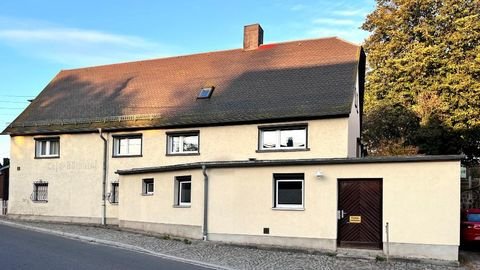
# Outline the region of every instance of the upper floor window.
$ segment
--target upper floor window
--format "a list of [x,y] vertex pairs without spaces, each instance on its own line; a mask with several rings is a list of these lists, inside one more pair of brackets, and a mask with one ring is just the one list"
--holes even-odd
[[48,158],[59,157],[60,149],[60,141],[59,137],[49,137],[47,138],[35,138],[35,157],[38,158]]
[[167,154],[199,154],[199,131],[190,131],[192,132],[176,133],[167,133]]
[[114,140],[113,147],[113,156],[117,157],[120,156],[142,156],[142,134],[133,134],[131,135],[123,135],[113,136]]
[[296,125],[294,126],[265,127],[260,127],[259,137],[259,150],[279,150],[286,149],[307,149],[307,125]]

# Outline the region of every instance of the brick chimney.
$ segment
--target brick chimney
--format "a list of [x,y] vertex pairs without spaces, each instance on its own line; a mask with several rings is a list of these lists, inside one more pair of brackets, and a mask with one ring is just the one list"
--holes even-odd
[[263,44],[263,31],[262,27],[258,24],[251,24],[253,25],[248,25],[244,26],[244,39],[243,46],[244,50],[252,50],[256,49],[261,45]]

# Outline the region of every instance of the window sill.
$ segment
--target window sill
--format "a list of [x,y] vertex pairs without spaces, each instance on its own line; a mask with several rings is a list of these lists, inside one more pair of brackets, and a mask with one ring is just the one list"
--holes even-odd
[[44,203],[48,203],[48,200],[32,200],[33,203],[38,203],[43,204]]
[[153,193],[141,193],[141,196],[152,196],[155,194]]
[[59,156],[35,156],[35,159],[58,159],[61,157]]
[[191,205],[173,205],[173,208],[191,208]]
[[201,154],[199,153],[167,153],[166,156],[198,156]]
[[114,206],[118,206],[119,203],[117,202],[109,202],[110,204]]
[[137,157],[141,157],[144,155],[112,155],[112,158],[128,158]]
[[256,153],[260,153],[277,152],[293,152],[306,151],[310,151],[310,148],[301,148],[297,149],[268,149],[256,150]]
[[305,211],[305,208],[301,207],[297,208],[287,208],[277,207],[273,207],[272,210],[279,211]]

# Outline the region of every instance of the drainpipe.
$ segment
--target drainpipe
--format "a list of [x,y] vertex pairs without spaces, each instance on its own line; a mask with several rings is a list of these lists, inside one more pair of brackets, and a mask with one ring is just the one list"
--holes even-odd
[[98,128],[99,135],[100,137],[103,141],[104,146],[103,153],[103,165],[102,194],[102,215],[101,222],[102,226],[107,224],[106,219],[106,180],[107,154],[107,140],[104,136],[103,138],[102,129]]
[[204,209],[203,228],[203,240],[207,241],[208,229],[208,176],[206,172],[206,165],[202,165],[202,172],[204,176]]

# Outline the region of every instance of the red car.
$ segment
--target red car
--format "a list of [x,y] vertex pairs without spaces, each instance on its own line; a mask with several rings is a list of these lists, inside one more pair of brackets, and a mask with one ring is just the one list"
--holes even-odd
[[461,232],[461,241],[464,243],[470,243],[478,241],[480,243],[480,208],[474,208],[468,209],[463,211],[462,215]]

